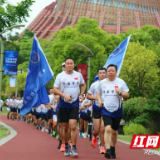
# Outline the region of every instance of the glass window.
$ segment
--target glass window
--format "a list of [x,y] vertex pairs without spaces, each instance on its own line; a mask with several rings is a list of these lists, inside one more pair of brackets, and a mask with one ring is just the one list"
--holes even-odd
[[116,0],[114,3],[115,8],[116,7],[118,6],[118,2]]
[[105,5],[105,0],[101,0],[101,4],[104,5]]
[[107,3],[108,6],[112,5],[110,4],[110,0],[108,0]]
[[117,2],[117,7],[120,7],[120,2]]
[[128,9],[131,9],[131,3],[128,3]]
[[97,4],[97,0],[94,0],[94,4]]
[[110,5],[113,6],[113,0],[110,0]]

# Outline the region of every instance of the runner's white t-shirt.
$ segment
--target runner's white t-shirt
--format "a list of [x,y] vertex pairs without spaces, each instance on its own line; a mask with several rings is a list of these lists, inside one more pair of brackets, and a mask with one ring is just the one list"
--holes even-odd
[[45,113],[45,115],[48,111],[47,107],[43,104],[41,104],[42,109],[41,107],[42,114],[43,113]]
[[23,105],[23,99],[21,99],[20,102],[19,109],[21,109]]
[[18,107],[16,108],[21,109],[23,105],[23,100],[17,100],[16,103],[18,106]]
[[0,100],[0,109],[2,107],[4,103],[3,100]]
[[12,100],[11,98],[9,99],[7,99],[6,102],[7,106],[9,106],[10,108]]
[[40,106],[36,108],[36,112],[39,113],[41,113],[41,110]]
[[54,97],[53,93],[52,95],[51,93],[49,96],[50,103],[53,105]]
[[[86,98],[85,98],[83,102],[82,101],[82,106],[84,106],[86,104],[90,103],[90,100]],[[83,110],[85,112],[86,114],[88,110],[91,111],[91,105],[87,107]]]
[[75,71],[74,70],[72,74],[66,74],[65,72],[61,72],[56,78],[54,85],[54,87],[58,87],[63,93],[71,95],[72,99],[72,100],[67,103],[72,103],[76,101],[78,99],[79,95],[79,86],[80,84],[84,84],[85,83],[83,77],[81,73]]
[[16,100],[14,99],[15,100],[11,99],[10,101],[10,105],[13,109],[15,106],[15,104]]
[[122,101],[122,97],[121,97],[117,94],[115,90],[115,86],[118,87],[119,91],[122,92],[128,92],[129,90],[125,82],[121,79],[117,77],[116,78],[114,81],[109,81],[106,79],[103,80],[99,83],[97,91],[101,94],[102,101],[107,111],[111,112],[111,113],[116,111],[121,107]]
[[[92,84],[89,89],[88,92],[88,93],[93,95],[95,98],[97,95],[97,89],[100,81],[97,81],[93,83]],[[98,106],[98,101],[96,100],[94,100],[94,104]]]

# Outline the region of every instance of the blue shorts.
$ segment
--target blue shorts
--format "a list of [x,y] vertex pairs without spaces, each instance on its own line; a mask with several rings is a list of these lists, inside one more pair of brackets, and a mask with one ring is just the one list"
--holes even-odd
[[57,108],[77,108],[78,107],[79,109],[79,97],[75,102],[71,103],[68,103],[63,100],[62,99],[61,97],[60,100],[57,106]]

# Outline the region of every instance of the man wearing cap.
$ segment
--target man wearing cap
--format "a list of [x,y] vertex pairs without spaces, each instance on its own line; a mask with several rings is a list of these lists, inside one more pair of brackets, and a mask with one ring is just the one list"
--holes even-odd
[[62,71],[65,71],[65,62],[63,62],[62,65]]

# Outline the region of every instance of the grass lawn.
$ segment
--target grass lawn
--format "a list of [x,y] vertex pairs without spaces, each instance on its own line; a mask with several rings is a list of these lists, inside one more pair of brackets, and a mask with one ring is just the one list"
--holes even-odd
[[[5,128],[4,126],[0,125],[0,139],[1,139],[5,137],[10,134],[10,131]],[[7,115],[7,111],[6,107],[3,107],[2,111],[3,110],[0,114],[3,115]]]
[[0,125],[0,140],[5,137],[9,135],[10,133],[11,132],[4,127],[5,126]]
[[132,137],[132,135],[118,135],[118,139],[131,143]]
[[7,115],[7,111],[6,107],[3,107],[2,110],[1,114],[3,115]]

